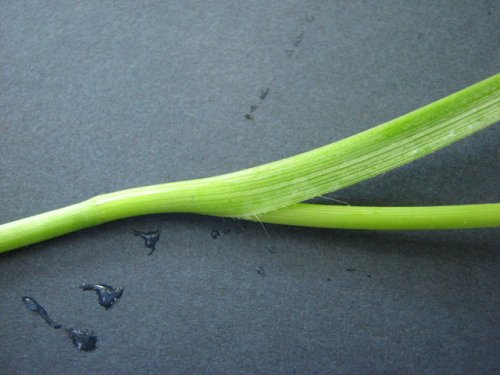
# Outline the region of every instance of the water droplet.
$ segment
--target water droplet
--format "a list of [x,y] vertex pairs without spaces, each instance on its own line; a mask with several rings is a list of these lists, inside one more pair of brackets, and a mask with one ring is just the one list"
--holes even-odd
[[79,287],[85,291],[89,291],[93,290],[97,292],[99,304],[108,309],[117,301],[117,299],[121,297],[123,293],[124,288],[114,288],[105,284],[95,284],[93,285],[89,284],[85,284]]
[[160,237],[160,232],[159,230],[150,232],[143,232],[134,230],[134,234],[135,236],[139,236],[144,239],[145,243],[145,246],[151,249],[151,251],[147,254],[150,255],[155,251],[155,246],[158,241]]
[[56,323],[54,320],[52,320],[44,308],[33,298],[28,296],[23,296],[22,300],[25,306],[31,311],[38,313],[45,320],[48,325],[55,329],[58,329],[62,327],[61,324]]
[[75,346],[78,350],[85,351],[91,351],[96,348],[97,338],[92,331],[75,329],[76,328],[72,328],[66,330],[68,334],[72,340]]

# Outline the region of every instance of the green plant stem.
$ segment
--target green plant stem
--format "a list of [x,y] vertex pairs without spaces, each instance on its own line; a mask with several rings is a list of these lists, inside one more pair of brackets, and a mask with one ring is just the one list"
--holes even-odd
[[182,212],[235,217],[249,217],[288,206],[333,191],[352,185],[413,161],[485,128],[500,120],[500,73],[483,81],[396,119],[345,139],[293,157],[237,172],[209,178],[147,186],[101,195],[75,205],[5,224],[0,226],[0,253],[81,229],[118,219],[140,215],[170,212]]
[[446,206],[395,207],[373,207],[343,206],[312,204],[297,204],[251,217],[245,217],[245,219],[268,223],[308,227],[350,229],[383,230],[433,230],[500,227],[500,203],[493,204],[454,205]]

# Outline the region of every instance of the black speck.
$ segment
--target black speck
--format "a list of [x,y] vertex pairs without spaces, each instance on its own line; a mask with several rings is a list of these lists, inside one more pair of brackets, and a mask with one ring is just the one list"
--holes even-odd
[[62,325],[57,323],[51,319],[45,309],[33,298],[28,296],[23,296],[22,300],[25,306],[30,310],[36,312],[41,315],[43,319],[47,322],[48,325],[55,329],[59,329],[63,326]]
[[356,270],[356,268],[347,268],[346,271],[351,272],[357,271]]
[[158,241],[160,237],[160,232],[159,230],[150,232],[143,232],[134,230],[134,234],[135,236],[139,236],[143,238],[145,242],[145,246],[151,249],[151,251],[147,254],[150,255],[155,251],[155,246]]
[[96,348],[97,338],[91,331],[75,329],[76,328],[67,329],[67,332],[74,344],[77,349],[83,351],[91,351]]
[[367,276],[368,278],[372,278],[370,277],[373,275],[369,274]]
[[230,233],[232,231],[228,228],[225,228],[223,231],[224,234],[226,235]]
[[265,88],[260,91],[260,94],[259,99],[261,100],[265,100],[270,90],[270,88]]
[[285,52],[288,57],[292,57],[294,53],[294,50],[292,49],[287,49]]
[[211,235],[211,236],[213,239],[217,239],[220,235],[219,231],[217,230],[212,230]]
[[108,309],[117,301],[117,299],[121,297],[123,293],[124,288],[114,288],[105,284],[85,284],[79,287],[85,291],[89,291],[93,290],[97,292],[99,304]]
[[292,43],[294,47],[298,47],[302,42],[304,40],[305,32],[306,31],[302,31],[294,40]]
[[258,266],[256,270],[256,272],[260,275],[264,276],[265,275],[265,271],[263,267],[262,266]]
[[331,280],[331,278],[328,278],[327,281],[330,282]]
[[248,120],[253,120],[254,118],[250,113],[246,113],[244,117]]

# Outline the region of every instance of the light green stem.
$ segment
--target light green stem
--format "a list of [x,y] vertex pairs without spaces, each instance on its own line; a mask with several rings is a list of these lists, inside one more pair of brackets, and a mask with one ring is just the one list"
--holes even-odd
[[250,220],[276,224],[323,228],[359,229],[378,230],[433,230],[496,227],[500,227],[500,203],[490,204],[407,207],[366,207],[311,204],[297,204],[273,211],[261,214],[257,216],[245,218]]
[[209,178],[147,186],[101,195],[75,205],[5,224],[0,226],[0,253],[74,231],[118,219],[146,214],[172,212],[183,212],[222,216],[249,217],[288,206],[333,191],[352,185],[413,161],[485,128],[500,120],[500,78],[499,74],[394,120],[332,144],[282,160],[237,172]]

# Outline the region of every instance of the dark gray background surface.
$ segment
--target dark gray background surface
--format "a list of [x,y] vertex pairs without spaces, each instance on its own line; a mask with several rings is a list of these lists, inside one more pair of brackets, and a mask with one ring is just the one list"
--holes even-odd
[[[14,1],[0,1],[0,222],[6,222],[80,201],[98,194],[136,186],[215,175],[261,164],[315,148],[377,125],[499,72],[500,6],[498,1],[363,1]],[[307,229],[266,225],[269,238],[259,224],[191,215],[173,214],[128,219],[86,230],[0,256],[0,374],[275,374],[432,373],[491,374],[499,372],[499,230],[383,232]],[[418,205],[500,202],[499,129],[497,125],[410,165],[330,195],[355,205]],[[91,353],[77,352],[63,332],[53,330],[22,306],[21,296],[33,295],[62,325],[93,329],[99,337],[98,349]],[[96,294],[78,290],[79,284],[96,282],[126,287],[122,299],[108,312],[98,305]],[[152,257],[131,231],[162,229],[161,239]],[[270,90],[264,101],[258,97],[266,87]],[[211,230],[218,229],[221,237],[212,240]],[[244,117],[256,105],[252,121]]]

